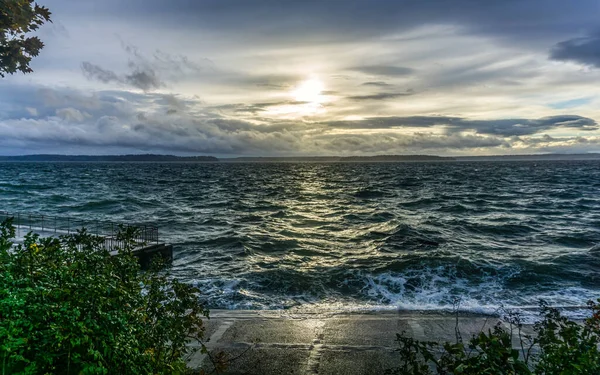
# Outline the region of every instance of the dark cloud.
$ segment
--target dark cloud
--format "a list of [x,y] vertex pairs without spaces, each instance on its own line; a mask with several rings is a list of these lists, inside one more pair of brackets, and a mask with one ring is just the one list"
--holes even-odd
[[219,111],[232,111],[235,113],[248,113],[255,114],[267,110],[271,107],[281,106],[286,105],[300,105],[307,104],[307,102],[299,101],[287,100],[285,101],[268,102],[250,103],[239,103],[216,106],[209,108]]
[[365,100],[381,100],[394,99],[399,97],[415,95],[413,92],[405,92],[401,93],[391,92],[382,92],[380,93],[365,95],[348,96],[347,99],[358,101]]
[[509,137],[509,136],[530,135],[557,128],[572,129],[583,131],[598,130],[598,125],[594,119],[573,115],[563,115],[546,117],[538,119],[510,119],[488,120],[471,120],[459,117],[437,116],[381,117],[373,117],[355,121],[333,121],[325,124],[331,127],[355,129],[385,129],[407,127],[427,128],[437,126],[445,127],[448,132],[474,131],[479,134],[494,135]]
[[553,137],[545,134],[540,137],[530,137],[526,138],[522,137],[512,137],[510,142],[521,147],[525,147],[536,150],[539,152],[559,152],[563,153],[584,152],[597,152],[600,145],[600,137],[585,137],[581,136],[571,137]]
[[326,134],[316,137],[321,145],[328,145],[329,152],[345,154],[349,152],[366,154],[385,153],[406,153],[407,149],[413,152],[416,150],[457,150],[496,147],[510,147],[510,144],[505,140],[500,138],[487,136],[453,134],[451,135],[443,135],[427,133],[401,134],[391,133],[383,133],[379,134],[366,134],[362,135],[352,134]]
[[[152,55],[153,63],[157,68],[157,69],[170,71],[178,76],[186,75],[187,74],[213,69],[215,66],[211,60],[206,58],[201,59],[200,62],[191,61],[187,56],[179,55],[174,56],[160,50],[156,50]],[[137,56],[142,56],[138,52]]]
[[152,68],[145,67],[141,67],[130,64],[130,68],[133,68],[132,72],[121,76],[112,71],[100,67],[100,66],[87,62],[83,62],[81,66],[84,76],[90,80],[96,80],[105,83],[115,83],[126,84],[144,91],[148,91],[160,88],[165,85],[160,79]]
[[324,125],[335,128],[356,129],[387,129],[403,127],[416,127],[427,128],[439,125],[446,125],[454,121],[461,121],[462,119],[458,117],[434,116],[410,116],[406,117],[392,116],[383,116],[381,117],[369,117],[361,120],[347,121],[331,121],[324,123]]
[[74,90],[64,89],[59,91],[45,87],[36,87],[28,85],[18,85],[4,84],[0,86],[0,98],[4,98],[0,102],[0,119],[11,119],[54,116],[57,109],[71,107],[76,108],[87,112],[100,110],[101,106],[97,96],[93,94],[89,95],[84,95]]
[[132,73],[125,76],[125,82],[144,91],[148,91],[162,87],[165,85],[159,78],[154,70],[147,68],[143,69],[135,67]]
[[261,87],[280,89],[288,88],[300,80],[304,78],[302,75],[296,74],[268,74],[264,75],[247,73],[241,73],[222,71],[221,74],[225,81],[229,81],[232,83],[242,85],[251,85]]
[[202,103],[199,100],[193,101],[182,99],[172,94],[165,94],[163,95],[158,95],[157,102],[167,107],[166,114],[173,114],[185,112],[189,109],[189,105],[198,104]]
[[[94,2],[94,11],[100,14],[125,16],[130,22],[178,27],[206,28],[237,36],[235,40],[246,43],[259,37],[264,41],[296,39],[299,43],[329,43],[332,39],[343,40],[356,40],[427,25],[458,25],[473,32],[504,38],[511,38],[513,43],[527,44],[551,41],[597,23],[597,16],[600,6],[596,0],[579,0],[575,2],[560,0],[490,0],[486,1],[468,0],[376,0],[368,1],[360,0],[332,1],[306,0],[290,0],[283,2],[268,0],[209,0],[199,1],[177,0],[133,0],[127,1],[107,0],[100,3]],[[57,11],[72,13],[89,9],[92,0],[81,0],[76,5],[69,1],[63,0],[56,5]]]
[[241,88],[249,90],[252,90],[258,87],[267,89],[278,90],[284,90],[289,89],[307,77],[305,75],[297,74],[258,74],[254,72],[249,72],[216,68],[211,68],[210,70],[206,70],[193,76],[200,84],[214,83],[220,85],[235,87],[237,89]]
[[571,61],[594,67],[600,67],[600,32],[584,37],[570,39],[556,44],[550,53],[550,58],[555,60],[564,61]]
[[463,120],[452,123],[448,125],[450,129],[459,130],[474,130],[482,134],[492,134],[505,136],[520,135],[530,135],[557,128],[568,129],[574,129],[582,131],[587,131],[598,130],[598,125],[595,120],[589,118],[573,115],[562,115],[560,116],[551,116],[538,119],[515,119],[478,121],[474,120]]
[[90,80],[97,80],[104,83],[123,83],[123,78],[118,76],[117,74],[110,70],[104,69],[97,65],[87,62],[82,62],[81,66],[84,76]]
[[404,76],[412,74],[415,72],[413,69],[407,67],[384,65],[367,65],[363,66],[357,66],[348,68],[348,70],[357,71],[366,74],[370,75],[383,76],[393,77],[398,76]]
[[156,51],[149,57],[143,54],[136,46],[122,42],[122,48],[130,56],[127,65],[129,72],[125,74],[120,74],[92,63],[86,61],[81,64],[82,71],[85,77],[91,80],[96,80],[105,83],[117,83],[126,85],[146,91],[152,91],[166,86],[166,81],[172,82],[176,82],[187,76],[197,74],[209,69],[213,69],[211,60],[203,59],[204,65],[190,61],[186,56],[180,55],[174,56],[159,50]]
[[158,98],[149,94],[140,94],[124,91],[104,91],[87,94],[77,90],[66,88],[41,88],[29,87],[27,88],[22,88],[23,95],[28,98],[22,98],[39,112],[39,117],[50,116],[58,109],[69,107],[74,108],[91,115],[91,117],[97,118],[103,116],[128,116],[139,112],[137,107],[146,108]]
[[368,81],[370,82],[366,82],[362,83],[362,86],[370,86],[381,87],[385,87],[394,86],[390,84],[383,81]]

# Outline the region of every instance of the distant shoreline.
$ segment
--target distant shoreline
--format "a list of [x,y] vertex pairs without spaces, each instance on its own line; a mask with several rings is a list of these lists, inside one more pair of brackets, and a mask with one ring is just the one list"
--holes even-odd
[[520,161],[569,160],[600,160],[600,153],[590,153],[586,154],[553,154],[507,155],[462,156],[452,157],[429,155],[385,155],[363,156],[351,156],[347,157],[337,156],[278,157],[249,157],[219,158],[212,156],[184,156],[149,154],[117,155],[67,155],[45,154],[10,156],[0,156],[0,162],[147,162],[154,163],[159,162],[174,163],[297,163],[301,162],[314,163],[359,163],[388,162],[453,162],[476,161]]
[[185,157],[170,155],[144,154],[136,155],[68,155],[42,154],[36,154],[34,155],[6,156],[0,156],[0,161],[31,162],[218,162],[218,158],[211,156],[185,156]]

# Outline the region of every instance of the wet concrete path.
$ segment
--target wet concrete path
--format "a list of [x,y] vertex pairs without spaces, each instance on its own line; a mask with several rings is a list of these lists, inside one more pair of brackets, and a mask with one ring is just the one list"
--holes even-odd
[[[345,313],[326,312],[312,313],[295,313],[283,311],[221,311],[212,311],[206,334],[210,339],[207,346],[211,353],[226,352],[229,358],[240,357],[229,364],[227,374],[348,374],[382,374],[385,370],[399,365],[399,355],[393,351],[398,347],[395,341],[398,332],[420,340],[435,341],[455,341],[457,318],[455,314],[405,312]],[[472,315],[459,315],[458,322],[462,336],[465,340],[483,330],[487,330],[498,324],[508,325],[495,317]],[[207,356],[198,352],[187,358],[190,368],[204,368],[210,372],[213,368]],[[531,332],[531,326],[527,326],[524,331]],[[519,343],[515,339],[513,345],[517,348]]]

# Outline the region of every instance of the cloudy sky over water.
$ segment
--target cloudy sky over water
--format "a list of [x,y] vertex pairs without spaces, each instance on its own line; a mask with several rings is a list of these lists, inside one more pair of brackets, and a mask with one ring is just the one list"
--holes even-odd
[[43,27],[39,34],[47,46],[33,62],[34,74],[10,76],[0,81],[0,155],[42,153],[81,154],[149,153],[202,154],[221,156],[424,154],[453,155],[559,152],[600,152],[600,0],[527,0],[319,0],[168,0],[49,0],[40,2],[52,10],[54,23]]

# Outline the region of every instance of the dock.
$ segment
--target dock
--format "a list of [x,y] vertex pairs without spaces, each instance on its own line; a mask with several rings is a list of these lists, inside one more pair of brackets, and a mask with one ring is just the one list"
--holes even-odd
[[43,238],[74,234],[83,227],[91,234],[102,238],[104,248],[110,251],[112,255],[116,255],[118,251],[125,243],[116,237],[121,228],[136,228],[136,234],[133,240],[137,245],[133,250],[133,254],[139,259],[142,266],[147,266],[155,255],[159,255],[169,263],[173,258],[173,246],[160,240],[157,226],[145,224],[127,224],[107,221],[89,220],[66,216],[65,217],[32,213],[12,212],[0,211],[0,222],[12,217],[16,233],[14,244],[22,244],[27,233],[34,233]]

